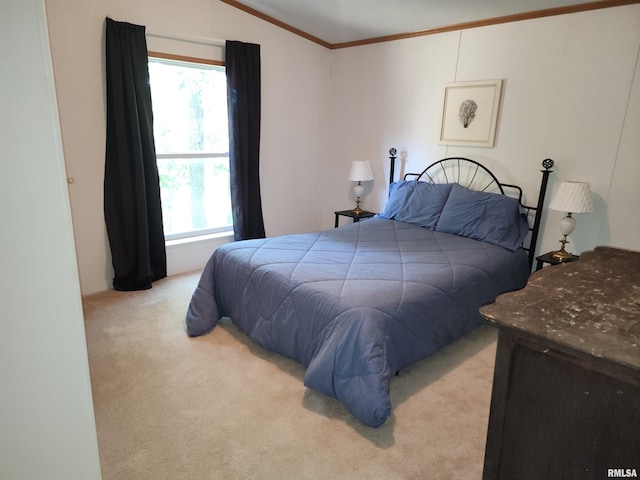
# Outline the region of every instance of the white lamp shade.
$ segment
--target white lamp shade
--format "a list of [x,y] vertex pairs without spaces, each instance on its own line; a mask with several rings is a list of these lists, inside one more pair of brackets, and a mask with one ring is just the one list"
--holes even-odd
[[567,181],[563,181],[559,186],[552,198],[550,203],[549,208],[553,210],[570,213],[584,213],[593,211],[590,183]]
[[349,181],[369,181],[373,180],[373,173],[371,167],[370,162],[365,160],[366,161],[352,161],[348,176]]

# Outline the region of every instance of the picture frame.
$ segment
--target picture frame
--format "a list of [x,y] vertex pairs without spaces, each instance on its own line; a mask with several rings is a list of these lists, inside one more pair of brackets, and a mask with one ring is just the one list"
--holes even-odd
[[444,88],[443,105],[441,118],[439,143],[449,145],[490,147],[494,148],[503,79],[491,80],[446,83]]

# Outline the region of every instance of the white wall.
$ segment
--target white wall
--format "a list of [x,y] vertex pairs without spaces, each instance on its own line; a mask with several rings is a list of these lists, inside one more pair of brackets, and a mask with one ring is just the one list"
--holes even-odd
[[3,72],[0,76],[0,104],[2,108],[0,132],[1,157],[0,182],[0,207],[2,222],[0,241],[0,417],[0,477],[4,480],[45,479],[88,480],[101,478],[94,418],[73,234],[45,17],[43,0],[5,0],[0,17],[0,54]]
[[606,214],[603,218],[599,239],[600,244],[640,250],[640,217],[635,210],[636,206],[640,204],[640,188],[638,184],[640,177],[640,60],[636,58],[635,74],[617,154],[614,158],[615,163],[606,203]]
[[[323,207],[325,211],[346,208],[351,202],[349,182],[345,180],[351,159],[373,160],[375,180],[365,201],[365,208],[378,211],[385,204],[388,162],[384,156],[389,147],[407,150],[409,169],[414,171],[444,156],[465,156],[485,162],[503,181],[522,184],[531,203],[536,201],[542,160],[549,157],[557,161],[550,192],[560,179],[591,182],[596,209],[593,213],[576,215],[577,225],[569,246],[576,253],[604,244],[640,250],[640,220],[631,211],[632,206],[640,203],[640,189],[635,185],[640,177],[639,147],[640,83],[636,69],[640,42],[640,5],[633,5],[473,29],[335,51],[333,59],[331,93],[334,107],[330,119],[330,149],[338,153],[327,167],[323,185]],[[443,86],[445,82],[490,79],[504,78],[503,99],[495,148],[448,147],[437,144]],[[539,253],[558,247],[560,212],[547,211]],[[323,227],[330,227],[330,219],[324,219]]]
[[[592,182],[596,212],[576,215],[578,224],[569,248],[577,254],[600,243],[640,250],[638,217],[625,214],[640,198],[632,180],[639,177],[638,142],[640,83],[636,69],[640,39],[640,5],[625,6],[330,51],[216,0],[155,1],[151,0],[46,0],[53,61],[68,175],[74,179],[70,191],[82,292],[87,293],[111,288],[112,270],[102,211],[102,190],[105,136],[103,26],[105,16],[147,26],[148,31],[209,38],[242,40],[262,44],[263,104],[261,148],[261,174],[265,224],[268,236],[333,227],[333,211],[353,206],[352,188],[346,177],[351,159],[372,159],[376,180],[368,186],[363,207],[379,211],[384,205],[388,175],[387,151],[391,146],[409,152],[409,167],[415,170],[436,159],[453,155],[468,156],[487,163],[504,181],[523,184],[529,202],[536,202],[541,162],[547,156],[557,161],[549,192],[560,179]],[[446,82],[504,78],[503,99],[495,148],[448,147],[437,144],[443,86]],[[169,274],[199,268],[222,241],[168,248]],[[221,48],[149,38],[149,48],[185,55],[221,57]],[[539,254],[558,247],[560,212],[545,211]]]
[[[322,167],[327,143],[327,109],[331,51],[215,0],[185,0],[178,2],[147,0],[46,0],[53,61],[68,175],[73,178],[70,191],[82,291],[86,294],[111,288],[113,273],[103,214],[103,182],[105,143],[104,52],[104,20],[107,15],[115,20],[145,25],[147,32],[261,43],[262,85],[261,181],[265,228],[269,236],[317,229],[320,212],[312,206],[319,193],[318,186],[311,180]],[[215,247],[228,239],[167,248],[168,274],[201,268]],[[221,58],[223,49],[186,42],[168,41],[148,37],[148,49],[206,58]]]

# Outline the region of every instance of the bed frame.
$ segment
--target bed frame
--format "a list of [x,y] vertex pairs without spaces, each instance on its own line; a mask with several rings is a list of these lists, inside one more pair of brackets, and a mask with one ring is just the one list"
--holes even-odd
[[[531,270],[533,264],[549,176],[554,163],[553,159],[545,159],[542,163],[543,168],[540,189],[536,206],[522,204],[523,193],[521,187],[511,184],[501,183],[491,171],[477,161],[462,157],[450,157],[436,161],[419,173],[408,173],[403,176],[404,180],[408,179],[436,183],[457,183],[468,188],[479,191],[497,193],[517,198],[521,206],[526,213],[529,224],[530,235],[528,235],[522,248],[528,253],[529,266]],[[395,163],[397,150],[392,147],[389,151],[390,159],[390,175],[389,182],[393,183],[395,175]]]

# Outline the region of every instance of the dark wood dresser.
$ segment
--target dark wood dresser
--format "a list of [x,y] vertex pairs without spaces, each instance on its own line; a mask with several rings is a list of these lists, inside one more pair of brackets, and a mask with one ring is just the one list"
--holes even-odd
[[579,261],[545,268],[534,273],[525,289],[499,296],[495,303],[482,307],[480,311],[489,323],[499,328],[499,333],[484,468],[483,479],[546,480],[628,478],[640,478],[640,252],[598,246],[594,251],[582,254]]

